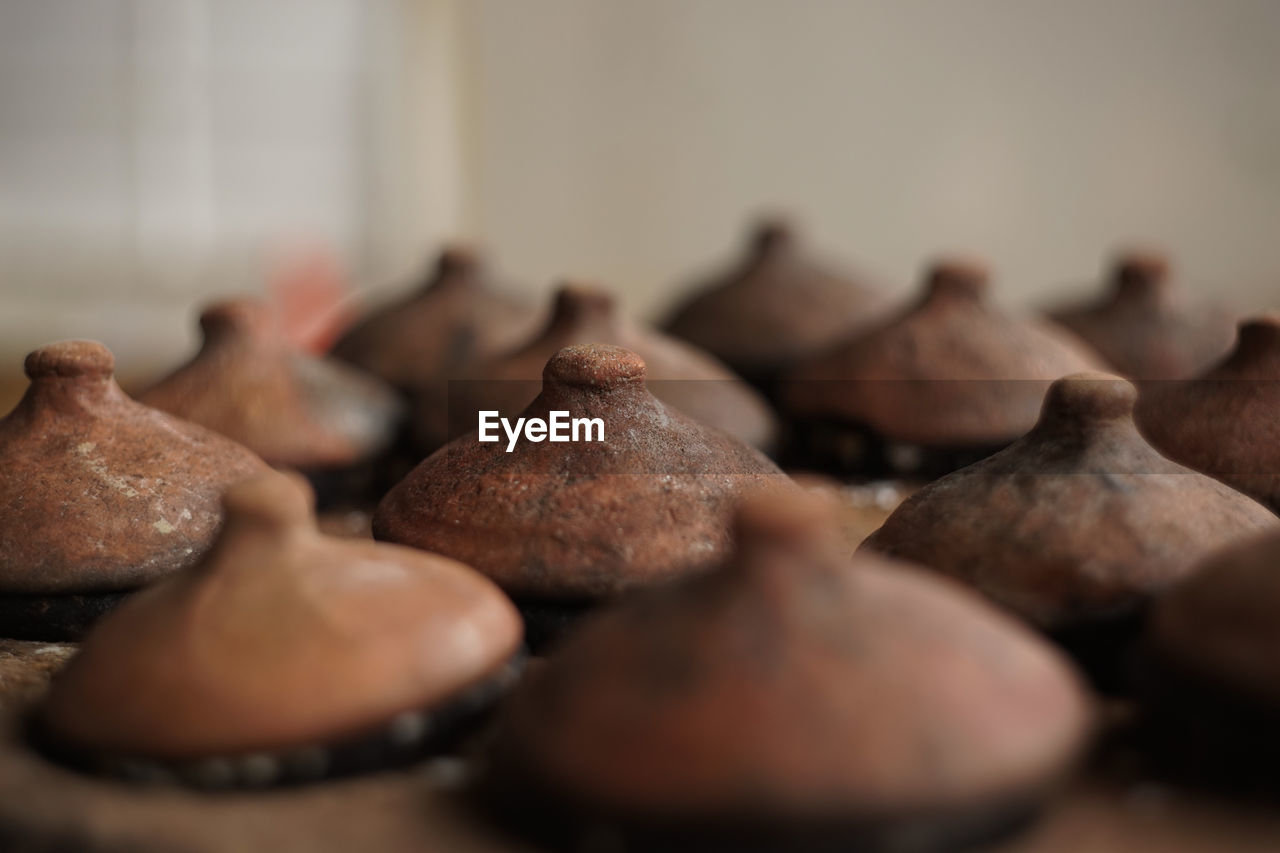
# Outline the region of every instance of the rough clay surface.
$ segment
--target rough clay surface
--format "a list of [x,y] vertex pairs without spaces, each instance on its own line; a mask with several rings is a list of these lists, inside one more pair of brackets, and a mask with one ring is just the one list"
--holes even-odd
[[134,589],[195,564],[209,547],[222,520],[221,494],[228,485],[265,469],[263,462],[244,448],[208,430],[133,401],[122,392],[113,378],[114,360],[109,350],[97,342],[69,341],[46,346],[28,356],[26,367],[31,383],[20,403],[0,423],[0,592],[33,594],[94,593]]
[[758,452],[731,437],[687,418],[655,399],[644,386],[645,365],[637,355],[618,347],[591,345],[565,348],[547,364],[543,391],[521,415],[546,418],[551,410],[568,410],[573,416],[603,419],[605,442],[521,443],[509,454],[504,443],[480,443],[475,432],[459,438],[428,458],[386,496],[374,514],[374,536],[451,556],[486,573],[510,594],[538,598],[597,598],[662,581],[723,557],[729,545],[729,520],[733,505],[745,492],[764,487],[794,488],[787,477]]
[[1211,475],[1260,500],[1280,513],[1280,315],[1270,315],[1241,324],[1237,345],[1227,358],[1195,379],[1178,382],[1156,382],[1144,384],[1136,418],[1144,434],[1162,452],[1185,465]]
[[999,603],[1050,630],[1131,613],[1157,593],[1187,574],[1198,560],[1216,548],[1280,525],[1280,519],[1246,496],[1163,457],[1140,437],[1132,421],[1135,388],[1119,377],[1096,374],[1069,377],[1053,384],[1036,428],[1002,452],[927,485],[901,505],[863,547],[935,568],[969,583]]
[[593,618],[567,639],[543,671],[520,687],[504,713],[495,750],[496,773],[527,777],[530,797],[549,789],[608,813],[662,817],[901,818],[1036,793],[1063,775],[1079,757],[1091,731],[1092,707],[1073,668],[1040,638],[965,589],[932,573],[865,554],[849,558],[835,520],[810,498],[750,501],[739,516],[736,553],[712,573],[628,601]]
[[1128,254],[1119,258],[1107,292],[1092,300],[1062,307],[1050,313],[1051,319],[1075,333],[1101,355],[1114,370],[1131,379],[1166,380],[1183,379],[1202,372],[1227,353],[1234,339],[1235,320],[1231,312],[1216,304],[1194,304],[1169,276],[1168,263],[1158,256]]
[[473,366],[459,383],[455,384],[444,407],[438,399],[426,398],[417,410],[423,439],[439,434],[447,414],[458,434],[474,427],[479,410],[496,410],[509,417],[519,412],[538,395],[541,375],[548,360],[567,345],[606,344],[631,349],[646,362],[651,392],[659,399],[696,420],[729,433],[755,447],[767,449],[773,445],[777,425],[767,402],[750,386],[709,354],[674,338],[634,326],[622,319],[612,297],[601,290],[569,285],[558,292],[550,322],[542,332],[521,347]]
[[744,375],[771,374],[817,354],[842,340],[888,307],[886,295],[863,280],[827,268],[807,258],[799,241],[784,223],[765,222],[755,231],[745,257],[730,269],[690,288],[693,295],[676,310],[664,328],[669,332],[702,348]]
[[402,407],[394,392],[378,380],[336,360],[311,357],[294,348],[284,338],[266,304],[245,297],[214,304],[200,316],[205,341],[193,359],[139,395],[141,401],[224,434],[258,453],[271,465],[303,469],[345,466],[367,458],[384,449],[392,441]]
[[442,252],[432,276],[420,289],[368,315],[342,336],[332,349],[333,355],[369,371],[402,390],[412,391],[427,383],[450,377],[453,372],[476,360],[498,354],[534,334],[543,320],[543,313],[491,288],[483,262],[471,252],[457,247]]
[[1280,599],[1280,533],[1271,532],[1216,553],[1199,565],[1194,574],[1156,602],[1149,621],[1147,640],[1160,657],[1209,682],[1232,690],[1237,695],[1249,697],[1268,707],[1280,710],[1280,675],[1276,668],[1276,649],[1280,647],[1280,622],[1275,618]]
[[226,495],[227,523],[214,548],[194,570],[140,593],[102,620],[84,641],[79,654],[54,685],[42,714],[50,733],[64,743],[99,752],[167,759],[201,758],[324,743],[389,722],[398,713],[432,707],[498,670],[519,648],[522,624],[512,604],[485,578],[454,561],[397,546],[322,536],[315,527],[306,487],[288,475],[270,472],[235,486]]
[[782,393],[788,412],[806,418],[843,421],[864,426],[890,440],[933,446],[997,445],[1017,438],[1034,425],[1042,397],[1051,381],[1072,373],[1101,368],[1100,359],[1069,334],[1029,320],[1012,317],[985,302],[987,274],[983,268],[951,261],[934,268],[923,298],[907,310],[794,371]]

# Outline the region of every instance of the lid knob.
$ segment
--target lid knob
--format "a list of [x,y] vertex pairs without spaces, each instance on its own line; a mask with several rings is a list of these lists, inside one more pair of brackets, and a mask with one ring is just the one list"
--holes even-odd
[[548,362],[544,370],[544,383],[549,384],[606,390],[633,383],[643,383],[646,375],[646,364],[636,353],[621,347],[602,344],[586,344],[566,347],[557,352]]
[[265,525],[275,528],[285,528],[310,525],[314,508],[314,492],[303,477],[293,473],[270,470],[241,481],[228,488],[221,499],[228,521],[253,525]]
[[274,321],[270,308],[262,300],[250,297],[238,297],[209,304],[200,315],[200,326],[206,338],[223,336],[229,334],[241,334],[264,331],[270,328]]
[[602,289],[578,283],[566,283],[560,287],[555,296],[551,324],[555,326],[560,325],[574,325],[602,321],[613,321],[616,310],[616,304],[612,295]]
[[981,299],[987,291],[990,275],[989,267],[979,259],[958,257],[944,257],[934,262],[928,273],[926,286],[929,297],[950,296],[972,299]]
[[27,356],[24,366],[27,377],[31,379],[84,377],[107,378],[113,374],[115,366],[114,356],[106,346],[96,341],[84,340],[69,340],[50,344],[35,350]]
[[481,266],[482,262],[479,252],[471,246],[463,243],[453,243],[444,247],[437,258],[435,274],[437,278],[467,278],[477,273]]
[[1042,409],[1041,421],[1076,422],[1092,422],[1131,418],[1138,393],[1133,384],[1117,376],[1099,372],[1073,374],[1054,381],[1046,394]]
[[765,217],[758,221],[753,230],[750,241],[752,255],[759,257],[769,255],[794,245],[796,239],[794,230],[790,222],[782,217]]
[[785,491],[764,490],[753,493],[742,500],[735,513],[734,527],[737,541],[795,542],[823,538],[836,527],[835,507],[832,499],[794,489]]
[[1148,250],[1130,250],[1120,254],[1116,260],[1113,272],[1114,287],[1121,296],[1146,296],[1159,295],[1167,289],[1170,266],[1167,256],[1159,252]]

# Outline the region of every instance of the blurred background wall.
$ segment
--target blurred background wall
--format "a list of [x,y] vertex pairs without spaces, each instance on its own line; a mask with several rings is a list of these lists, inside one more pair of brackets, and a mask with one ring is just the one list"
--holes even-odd
[[126,369],[168,363],[191,345],[194,304],[213,293],[260,290],[283,270],[330,257],[359,286],[378,293],[404,286],[441,238],[464,237],[485,245],[509,277],[541,292],[562,275],[596,278],[618,289],[633,309],[650,314],[667,305],[680,281],[735,250],[746,220],[761,209],[791,212],[821,248],[905,286],[928,255],[943,249],[968,249],[992,260],[1004,299],[1027,304],[1095,276],[1110,249],[1133,242],[1166,246],[1189,278],[1254,310],[1280,304],[1280,7],[1274,0],[1078,0],[1069,4],[1004,0],[395,0],[0,0],[0,277],[4,363],[52,337],[96,336],[115,348]]

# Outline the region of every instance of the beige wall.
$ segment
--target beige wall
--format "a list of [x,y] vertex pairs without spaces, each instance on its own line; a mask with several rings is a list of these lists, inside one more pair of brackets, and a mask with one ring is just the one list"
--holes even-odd
[[597,277],[626,290],[637,309],[665,305],[674,278],[734,248],[745,215],[766,206],[796,211],[826,247],[901,282],[913,277],[923,257],[941,249],[968,248],[992,259],[1008,296],[1026,300],[1050,294],[1057,283],[1094,275],[1105,253],[1120,242],[1157,242],[1173,249],[1188,275],[1234,294],[1251,306],[1280,305],[1280,6],[1270,0],[842,0],[480,0],[466,4],[471,222],[511,267],[542,281],[566,272]]
[[824,247],[899,282],[911,279],[924,256],[949,247],[977,251],[994,261],[1009,299],[1025,301],[1046,295],[1057,282],[1092,276],[1108,248],[1127,241],[1161,242],[1175,250],[1188,274],[1257,308],[1280,299],[1280,45],[1280,4],[1271,0],[1074,0],[377,0],[0,0],[0,377],[17,373],[16,355],[57,336],[99,336],[130,366],[169,362],[191,346],[193,307],[213,293],[260,289],[269,266],[292,246],[319,241],[333,248],[361,286],[390,289],[420,264],[427,246],[451,234],[485,242],[505,271],[542,291],[563,274],[596,278],[619,289],[637,311],[665,306],[677,280],[735,250],[744,220],[762,207],[794,211]]

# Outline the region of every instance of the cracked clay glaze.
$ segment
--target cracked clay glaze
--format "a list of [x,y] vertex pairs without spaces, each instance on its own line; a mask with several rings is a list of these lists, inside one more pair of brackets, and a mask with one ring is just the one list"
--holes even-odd
[[295,475],[269,471],[230,489],[225,496],[226,524],[213,548],[195,568],[137,595],[96,626],[69,667],[56,678],[39,716],[45,735],[62,747],[107,758],[184,761],[218,756],[227,764],[203,766],[207,774],[222,766],[229,785],[240,757],[258,758],[245,764],[260,784],[278,752],[323,744],[381,727],[403,713],[438,707],[497,673],[520,648],[521,622],[510,602],[486,579],[453,560],[391,545],[333,539],[316,530],[308,487]]
[[1136,391],[1130,382],[1104,374],[1083,374],[1056,381],[1046,396],[1041,417],[1034,429],[1004,451],[932,483],[907,499],[861,547],[937,569],[964,581],[1049,632],[1061,632],[1135,618],[1152,597],[1186,575],[1197,561],[1213,549],[1280,525],[1280,520],[1255,501],[1219,482],[1165,458],[1143,439],[1132,422]]
[[973,841],[1031,809],[1070,769],[1089,740],[1093,712],[1086,691],[1071,665],[1040,637],[959,585],[916,567],[864,553],[850,558],[829,507],[809,496],[750,498],[737,513],[735,547],[711,572],[621,603],[585,621],[541,671],[518,688],[503,712],[491,762],[492,789],[512,807],[559,819],[561,808],[590,826],[616,821],[626,829],[666,831],[686,849],[801,849],[941,850],[942,840]]
[[645,362],[636,354],[619,347],[595,344],[566,347],[546,363],[542,391],[521,416],[546,418],[553,409],[567,411],[574,417],[600,417],[604,424],[604,442],[550,443],[521,442],[508,454],[504,442],[481,443],[475,431],[454,441],[426,459],[382,500],[374,517],[374,536],[451,556],[487,574],[511,595],[547,599],[596,599],[666,580],[723,556],[729,544],[729,519],[732,506],[742,494],[759,487],[794,486],[769,460],[740,441],[688,418],[656,399],[645,387]]
[[90,341],[64,341],[37,349],[26,358],[25,371],[31,382],[22,400],[0,423],[0,588],[5,594],[54,595],[115,592],[135,589],[195,564],[208,549],[222,521],[221,494],[228,485],[267,468],[255,455],[227,438],[129,399],[113,380],[114,358],[104,345]]

